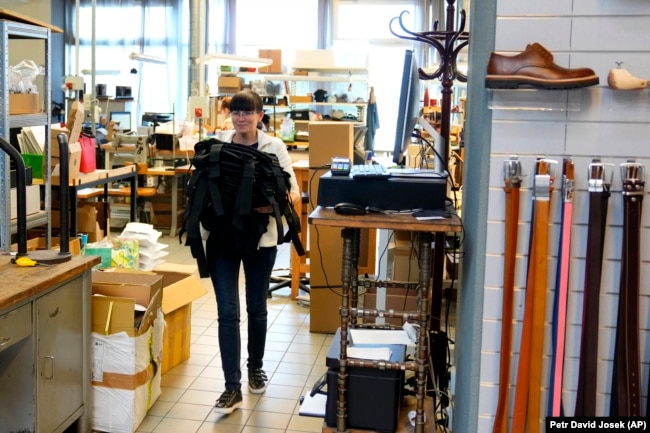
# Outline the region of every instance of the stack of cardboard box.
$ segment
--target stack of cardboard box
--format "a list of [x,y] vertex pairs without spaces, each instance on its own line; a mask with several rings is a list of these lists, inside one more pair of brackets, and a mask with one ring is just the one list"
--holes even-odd
[[134,432],[161,393],[160,383],[162,374],[189,357],[191,326],[191,302],[207,292],[198,279],[192,275],[195,267],[172,264],[168,264],[152,272],[124,270],[93,271],[92,327],[93,393],[93,429],[101,431]]

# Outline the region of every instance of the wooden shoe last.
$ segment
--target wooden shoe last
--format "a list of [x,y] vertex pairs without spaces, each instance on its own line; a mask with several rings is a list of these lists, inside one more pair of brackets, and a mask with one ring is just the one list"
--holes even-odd
[[611,69],[608,75],[608,84],[610,88],[618,90],[637,90],[647,88],[648,84],[648,80],[639,78],[633,75],[626,69],[618,67]]

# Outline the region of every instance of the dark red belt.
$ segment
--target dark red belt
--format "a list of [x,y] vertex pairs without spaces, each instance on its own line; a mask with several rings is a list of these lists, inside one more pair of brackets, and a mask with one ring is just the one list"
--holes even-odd
[[508,394],[510,383],[510,371],[513,310],[515,265],[518,229],[521,177],[521,165],[516,156],[512,156],[504,162],[505,221],[503,295],[500,358],[499,389],[497,407],[493,428],[493,433],[505,433],[507,425]]
[[599,302],[603,251],[607,212],[612,173],[610,166],[604,164],[598,159],[594,159],[589,167],[588,187],[589,191],[589,211],[583,306],[580,358],[579,366],[575,416],[595,416],[598,350]]
[[623,238],[621,261],[621,270],[618,313],[614,356],[610,411],[610,416],[641,416],[641,393],[640,370],[639,335],[639,271],[640,229],[646,170],[646,166],[633,162],[621,164],[622,191],[624,203]]

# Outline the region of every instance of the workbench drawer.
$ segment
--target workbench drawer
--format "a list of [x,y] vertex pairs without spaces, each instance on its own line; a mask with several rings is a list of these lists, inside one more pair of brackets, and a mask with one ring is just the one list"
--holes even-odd
[[0,352],[10,347],[14,344],[31,335],[32,331],[32,305],[30,303],[25,305],[0,316]]

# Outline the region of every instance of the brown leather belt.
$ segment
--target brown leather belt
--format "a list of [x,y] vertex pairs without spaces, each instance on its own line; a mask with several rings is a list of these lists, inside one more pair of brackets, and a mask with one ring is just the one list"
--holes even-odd
[[646,169],[644,165],[633,162],[621,164],[622,191],[624,202],[623,240],[621,260],[621,271],[618,314],[617,323],[610,408],[610,416],[641,416],[641,394],[640,371],[639,334],[639,272],[640,228]]
[[589,198],[589,212],[584,285],[581,343],[575,416],[595,416],[598,350],[599,306],[602,261],[607,212],[612,173],[611,166],[601,163],[600,159],[593,159],[589,167],[589,178],[588,182]]
[[547,285],[548,242],[550,203],[551,194],[553,190],[553,178],[550,172],[550,164],[556,162],[540,158],[537,163],[534,187],[533,235],[531,242],[532,247],[529,262],[525,306],[516,390],[512,431],[519,432],[538,433],[540,428],[540,418],[545,310]]
[[504,251],[504,263],[502,321],[500,355],[499,390],[497,408],[493,429],[493,433],[505,433],[507,425],[508,398],[510,382],[510,373],[514,286],[515,264],[518,229],[521,177],[521,165],[516,156],[512,156],[504,162],[505,222]]

